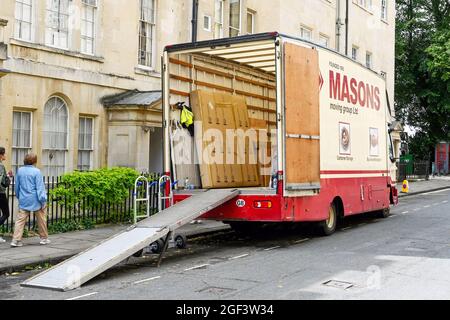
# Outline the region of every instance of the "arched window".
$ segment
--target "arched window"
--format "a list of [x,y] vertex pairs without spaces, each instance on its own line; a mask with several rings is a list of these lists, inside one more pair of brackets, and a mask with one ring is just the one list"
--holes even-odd
[[59,176],[65,173],[66,167],[66,159],[68,148],[68,111],[66,103],[60,97],[52,97],[46,104],[44,109],[43,154],[42,152],[43,162],[43,174],[47,176]]

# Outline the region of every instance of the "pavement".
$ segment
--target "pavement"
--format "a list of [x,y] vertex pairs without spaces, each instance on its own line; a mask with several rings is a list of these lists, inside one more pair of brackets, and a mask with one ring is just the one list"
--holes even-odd
[[[35,237],[23,239],[24,246],[20,248],[11,248],[9,244],[11,239],[7,237],[4,238],[9,242],[0,245],[0,274],[24,271],[33,268],[44,267],[44,263],[54,265],[90,248],[97,244],[130,227],[129,225],[112,225],[95,229],[52,235],[48,238],[53,242],[49,245],[42,247],[39,243],[39,237]],[[201,221],[201,223],[194,223],[186,225],[176,232],[190,237],[231,229],[230,226],[221,222],[213,221]]]
[[397,188],[399,191],[399,197],[411,196],[428,192],[436,191],[445,189],[450,187],[450,176],[437,176],[432,178],[431,176],[429,180],[425,180],[413,181],[409,182],[409,193],[401,193],[402,187],[402,182],[398,182]]
[[[30,238],[24,239],[24,247],[20,248],[12,248],[8,245],[11,239],[7,238],[8,242],[4,244],[0,244],[0,274],[22,271],[35,267],[41,266],[47,263],[53,265],[58,263],[88,249],[96,244],[109,238],[119,232],[123,231],[129,227],[129,225],[112,225],[95,229],[54,235],[50,236],[52,243],[47,246],[39,246],[39,238]],[[410,194],[398,193],[402,197],[450,188],[450,177],[433,177],[429,179],[431,180],[410,182]],[[179,233],[185,234],[187,236],[193,236],[216,232],[230,229],[229,225],[214,221],[202,221],[201,223],[189,224],[179,229]],[[399,191],[401,191],[401,184],[399,184]]]

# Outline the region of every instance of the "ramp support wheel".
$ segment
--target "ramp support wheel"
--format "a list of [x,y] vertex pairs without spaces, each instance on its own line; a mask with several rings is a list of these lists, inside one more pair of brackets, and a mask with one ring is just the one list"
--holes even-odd
[[157,264],[157,268],[159,268],[161,264],[163,255],[167,249],[169,244],[169,240],[172,236],[172,232],[169,232],[166,237],[164,241],[164,245],[162,251],[160,252]]

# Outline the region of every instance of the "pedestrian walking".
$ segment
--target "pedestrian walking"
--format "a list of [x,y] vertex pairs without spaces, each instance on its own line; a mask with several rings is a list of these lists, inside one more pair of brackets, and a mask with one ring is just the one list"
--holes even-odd
[[[6,160],[6,151],[4,147],[0,147],[0,226],[1,228],[10,216],[9,206],[7,197],[6,193],[8,188],[10,184],[10,176],[12,176],[11,172],[7,173],[4,164],[3,166],[3,161]],[[0,243],[4,243],[7,241],[0,237]]]
[[38,225],[38,230],[41,245],[46,245],[50,243],[48,236],[46,211],[47,209],[47,197],[42,174],[35,166],[37,162],[37,156],[34,154],[29,154],[25,157],[24,164],[25,166],[19,169],[16,176],[15,187],[15,192],[19,202],[19,213],[18,218],[15,224],[13,239],[11,243],[11,247],[23,247],[22,238],[25,225],[31,213],[34,213],[37,219]]

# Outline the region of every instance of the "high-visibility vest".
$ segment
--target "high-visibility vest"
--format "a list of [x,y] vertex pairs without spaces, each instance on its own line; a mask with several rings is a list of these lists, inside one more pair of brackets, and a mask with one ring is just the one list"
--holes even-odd
[[187,128],[194,123],[194,114],[185,107],[183,107],[183,109],[181,112],[181,118],[180,120],[181,124],[185,125],[186,127]]

